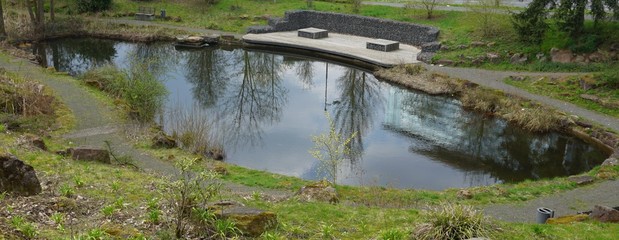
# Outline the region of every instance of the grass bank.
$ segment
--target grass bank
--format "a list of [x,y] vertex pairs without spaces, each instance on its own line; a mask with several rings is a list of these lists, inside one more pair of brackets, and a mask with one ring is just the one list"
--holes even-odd
[[619,73],[617,70],[619,65],[604,72],[599,74],[590,74],[579,76],[556,78],[535,78],[513,79],[506,79],[505,82],[536,94],[544,95],[574,104],[587,109],[599,112],[615,117],[619,117],[619,83]]

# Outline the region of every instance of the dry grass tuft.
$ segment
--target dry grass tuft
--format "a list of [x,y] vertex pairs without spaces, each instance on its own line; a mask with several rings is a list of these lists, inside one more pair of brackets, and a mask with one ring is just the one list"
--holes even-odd
[[470,206],[466,206],[447,203],[439,207],[434,207],[429,210],[424,212],[425,217],[429,220],[429,223],[425,223],[418,225],[413,233],[415,239],[449,240],[456,239],[468,239],[482,237],[488,237],[493,234],[494,230],[492,225],[481,212],[477,211]]
[[0,111],[11,114],[24,116],[47,115],[55,115],[54,106],[55,100],[53,96],[49,95],[44,91],[45,89],[44,85],[31,81],[23,81],[23,80],[7,76],[7,73],[2,70],[0,76]]
[[546,132],[559,129],[561,125],[562,120],[564,117],[563,115],[555,110],[545,107],[538,105],[533,105],[535,106],[518,108],[517,106],[513,108],[500,116],[509,121],[517,124],[526,130],[533,132]]
[[223,146],[215,140],[215,138],[211,132],[211,119],[209,119],[207,113],[198,106],[195,106],[190,109],[185,109],[181,106],[179,106],[174,109],[167,112],[166,120],[170,122],[168,131],[172,133],[173,138],[177,139],[181,143],[181,147],[195,153],[207,156],[219,160],[224,159],[225,153]]
[[381,69],[373,73],[377,78],[386,80],[400,84],[406,87],[423,91],[433,95],[448,94],[453,94],[459,92],[463,87],[460,81],[455,81],[447,76],[427,71],[423,66],[414,64],[408,64],[404,65],[399,65],[390,69]]
[[483,89],[478,87],[476,88],[470,88],[462,92],[460,99],[462,103],[463,107],[490,114],[495,113],[501,105],[501,100],[505,96],[499,92]]

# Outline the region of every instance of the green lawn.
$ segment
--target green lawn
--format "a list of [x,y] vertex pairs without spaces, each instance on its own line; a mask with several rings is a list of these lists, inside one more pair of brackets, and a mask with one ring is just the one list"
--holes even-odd
[[[516,81],[508,79],[505,82],[533,93],[547,96],[569,102],[584,108],[606,114],[615,117],[619,117],[619,103],[619,91],[615,88],[610,88],[596,80],[592,75],[585,76],[554,79],[548,78],[528,78],[523,81]],[[580,96],[584,94],[598,96],[600,101],[593,101]],[[583,84],[591,85],[587,88],[583,88]]]

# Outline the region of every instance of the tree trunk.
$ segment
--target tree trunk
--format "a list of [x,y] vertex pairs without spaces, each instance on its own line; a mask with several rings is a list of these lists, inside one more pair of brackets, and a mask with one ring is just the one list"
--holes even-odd
[[3,9],[2,5],[2,1],[0,0],[0,41],[5,40],[7,36],[4,23]]
[[50,20],[53,21],[55,20],[54,3],[54,0],[50,0]]
[[37,0],[36,10],[37,10],[36,14],[37,22],[37,28],[39,33],[43,33],[44,27],[44,7],[43,0]]
[[26,0],[26,7],[28,11],[30,17],[31,23],[34,25],[32,26],[36,26],[36,20],[33,11],[32,7],[33,9],[32,1],[30,0]]

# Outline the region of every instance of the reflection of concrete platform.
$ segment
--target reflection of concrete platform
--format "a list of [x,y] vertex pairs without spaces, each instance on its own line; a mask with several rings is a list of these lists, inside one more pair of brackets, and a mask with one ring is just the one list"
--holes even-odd
[[399,44],[399,49],[389,52],[384,52],[368,49],[366,47],[366,43],[376,39],[363,37],[333,33],[329,33],[329,38],[315,39],[303,38],[297,36],[297,31],[291,31],[287,32],[279,32],[259,34],[248,34],[243,36],[243,40],[248,43],[270,45],[289,47],[321,52],[357,59],[378,65],[388,67],[400,64],[411,63],[418,63],[417,56],[421,50],[414,46],[403,44]]

